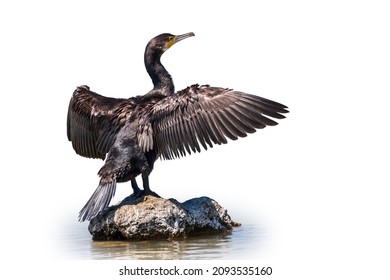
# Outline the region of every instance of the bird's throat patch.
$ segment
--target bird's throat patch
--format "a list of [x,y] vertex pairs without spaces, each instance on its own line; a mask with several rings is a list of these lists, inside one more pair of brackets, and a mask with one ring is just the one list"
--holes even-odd
[[169,39],[168,44],[167,45],[169,49],[175,42],[175,40],[176,36],[171,36]]

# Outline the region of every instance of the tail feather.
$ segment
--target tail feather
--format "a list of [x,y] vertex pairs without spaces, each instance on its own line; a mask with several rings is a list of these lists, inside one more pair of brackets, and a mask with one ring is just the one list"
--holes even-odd
[[90,198],[86,204],[79,213],[79,221],[82,222],[91,220],[94,217],[101,211],[106,208],[107,208],[111,200],[115,193],[116,189],[116,179],[106,184],[100,184]]

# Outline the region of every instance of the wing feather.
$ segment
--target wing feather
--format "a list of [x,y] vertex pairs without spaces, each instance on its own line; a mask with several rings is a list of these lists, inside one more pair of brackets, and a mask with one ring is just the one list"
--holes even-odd
[[115,125],[112,121],[120,121],[120,118],[114,118],[113,116],[117,115],[121,104],[125,103],[126,99],[107,98],[91,91],[88,86],[79,86],[74,92],[69,104],[67,119],[67,132],[68,140],[72,142],[72,145],[77,154],[85,157],[94,158],[99,158],[103,159],[115,140],[116,133],[119,128],[120,124]]
[[213,142],[220,145],[221,144],[226,144],[227,142],[227,140],[221,131],[221,129],[217,127],[212,113],[210,114],[205,113],[207,114],[207,121],[210,126],[211,130],[212,128],[213,134],[209,136],[211,136],[213,140]]
[[210,142],[208,138],[207,124],[204,123],[201,114],[197,113],[199,114],[195,115],[194,120],[195,123],[194,126],[200,129],[197,130],[198,134],[198,138],[200,143],[205,150],[207,150],[207,145],[205,144]]
[[214,120],[219,128],[220,128],[224,135],[225,135],[232,140],[236,140],[238,139],[228,128],[226,123],[224,123],[223,115],[220,113],[218,114],[214,114]]
[[179,123],[178,126],[179,139],[184,139],[184,141],[181,141],[181,156],[184,156],[186,153],[187,150],[187,153],[190,153],[190,145],[186,140],[185,142],[186,136],[186,131],[185,124],[183,123]]
[[[253,133],[258,129],[278,124],[271,118],[280,119],[286,117],[282,114],[288,113],[286,106],[271,100],[238,91],[215,87],[193,85],[159,101],[151,107],[145,119],[147,126],[151,128],[150,132],[153,139],[153,149],[157,149],[164,159],[171,159],[184,156],[193,152],[200,152],[202,147],[206,150],[214,144],[223,144],[227,143],[226,137],[233,140],[244,137],[249,133]],[[138,142],[144,151],[148,151],[152,147],[144,145],[143,137],[150,137],[150,134],[146,135],[144,128],[138,130]]]

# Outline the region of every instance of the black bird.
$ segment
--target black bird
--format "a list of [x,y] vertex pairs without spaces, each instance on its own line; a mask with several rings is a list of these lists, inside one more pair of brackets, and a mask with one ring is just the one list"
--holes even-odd
[[[193,32],[177,36],[167,33],[161,34],[150,40],[146,47],[144,57],[145,66],[153,82],[154,88],[145,95],[124,99],[104,97],[90,90],[88,86],[79,86],[74,92],[69,105],[67,120],[67,136],[77,154],[85,157],[103,159],[105,163],[98,173],[101,179],[99,185],[79,214],[79,221],[90,220],[108,206],[115,192],[117,182],[125,182],[130,180],[135,196],[151,194],[157,196],[149,187],[149,175],[157,158],[172,159],[184,156],[193,152],[200,152],[202,147],[206,150],[214,144],[226,144],[228,138],[235,140],[259,129],[278,124],[271,118],[284,119],[283,113],[287,113],[287,107],[279,103],[257,96],[230,89],[205,85],[193,85],[175,93],[172,78],[160,61],[162,54],[174,44],[186,38],[194,36]],[[141,174],[143,182],[143,191],[138,187],[135,178]]]

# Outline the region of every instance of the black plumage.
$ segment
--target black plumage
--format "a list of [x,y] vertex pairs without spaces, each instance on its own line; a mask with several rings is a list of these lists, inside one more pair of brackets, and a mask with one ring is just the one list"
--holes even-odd
[[[227,138],[235,140],[259,129],[278,124],[270,118],[282,119],[287,112],[287,107],[279,103],[257,96],[229,89],[204,85],[193,85],[175,93],[173,80],[160,61],[161,55],[176,42],[195,35],[191,33],[176,36],[165,33],[152,39],[147,45],[145,51],[145,65],[154,85],[153,89],[143,96],[121,99],[105,97],[91,91],[88,86],[79,86],[74,92],[69,105],[67,123],[67,135],[77,153],[84,157],[104,159],[105,163],[98,173],[101,179],[98,187],[80,213],[79,217],[80,221],[90,220],[108,205],[115,192],[117,182],[131,181],[135,195],[149,194],[158,195],[150,190],[148,177],[157,158],[172,159],[213,147],[213,144],[227,144]],[[138,187],[135,178],[139,175],[143,176],[143,191]]]

